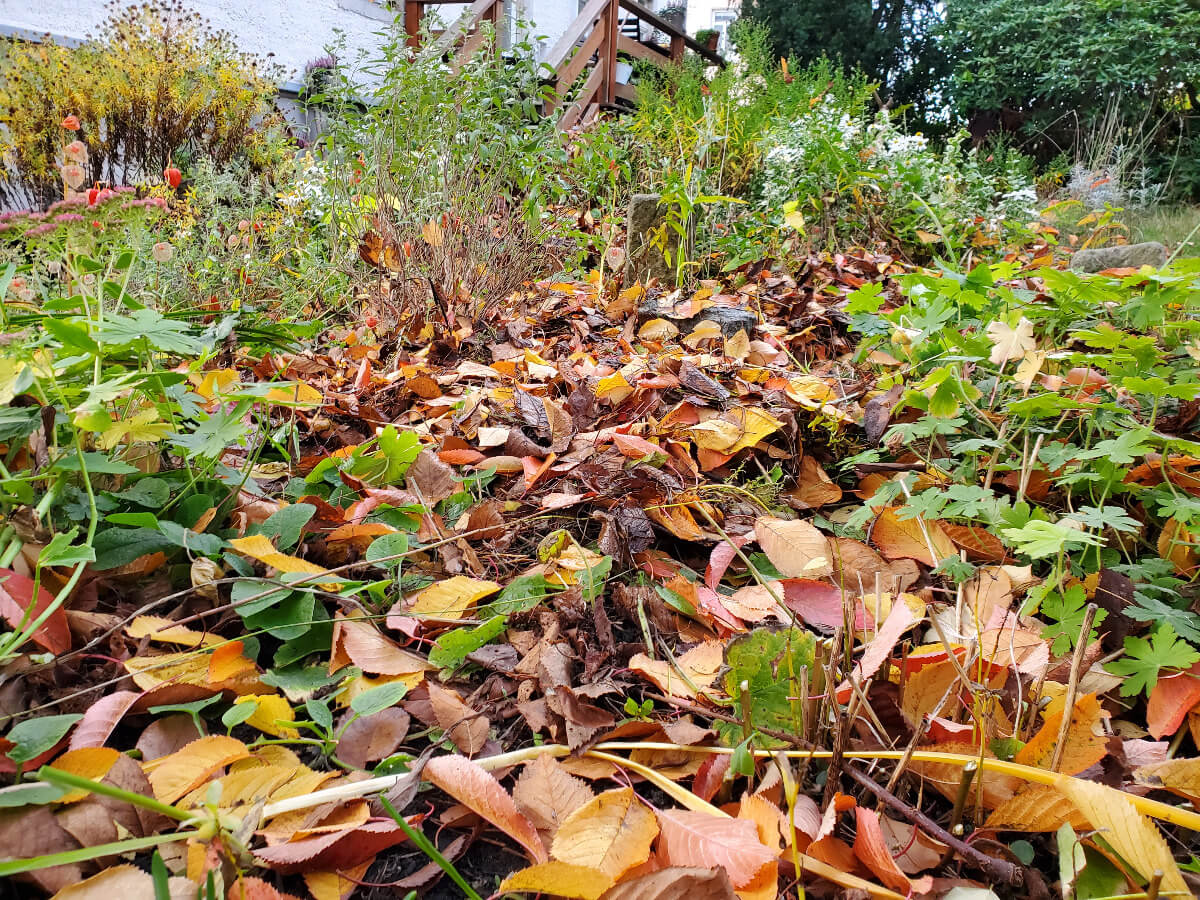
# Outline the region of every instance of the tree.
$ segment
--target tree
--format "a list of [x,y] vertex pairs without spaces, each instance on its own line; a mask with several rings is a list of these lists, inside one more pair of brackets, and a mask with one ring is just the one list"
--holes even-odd
[[[951,92],[957,112],[970,121],[977,139],[987,130],[1004,129],[1018,138],[1024,148],[1045,161],[1064,151],[1087,155],[1089,141],[1140,147],[1151,164],[1163,165],[1177,156],[1182,164],[1195,159],[1195,151],[1179,153],[1180,146],[1195,140],[1200,66],[1200,8],[1194,0],[947,0],[944,45],[953,65]],[[1176,180],[1188,175],[1176,169]]]
[[762,22],[770,29],[776,53],[805,64],[826,55],[849,69],[859,69],[879,84],[881,101],[891,108],[910,107],[914,118],[926,124],[945,119],[944,81],[949,69],[936,34],[942,23],[940,0],[752,0],[743,0],[741,16]]

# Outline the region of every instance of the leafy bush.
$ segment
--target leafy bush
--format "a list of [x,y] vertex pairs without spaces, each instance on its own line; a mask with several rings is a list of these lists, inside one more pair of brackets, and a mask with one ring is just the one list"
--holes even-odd
[[[328,172],[342,172],[341,196],[332,204],[339,233],[354,240],[369,235],[362,254],[399,277],[394,280],[402,305],[409,309],[424,308],[430,320],[453,312],[442,304],[462,304],[468,317],[479,316],[523,282],[549,271],[540,241],[547,228],[542,216],[543,191],[564,153],[552,120],[541,115],[540,104],[546,95],[532,44],[522,42],[499,55],[495,33],[488,34],[477,51],[454,72],[444,61],[442,51],[429,39],[417,50],[406,46],[404,34],[395,33],[371,65],[381,78],[364,109],[346,99],[357,89],[344,75],[330,93],[341,118],[322,145]],[[430,284],[440,297],[430,296]]]
[[263,62],[238,50],[230,35],[209,29],[197,14],[170,0],[156,0],[142,5],[114,9],[98,35],[76,48],[10,39],[0,53],[0,147],[8,162],[8,181],[0,185],[0,196],[12,203],[43,206],[62,196],[61,165],[65,122],[71,116],[78,122],[78,137],[87,147],[84,183],[126,184],[157,176],[175,158],[199,154],[222,164],[239,155],[258,165],[276,157],[279,144],[272,139],[272,126],[280,120],[272,113],[278,73]]
[[860,242],[888,238],[910,247],[936,243],[951,249],[985,241],[1003,240],[1008,223],[1025,223],[1037,213],[1037,194],[1023,159],[1010,157],[1002,171],[986,170],[977,152],[961,153],[953,140],[938,152],[922,134],[905,134],[887,112],[869,115],[863,94],[839,98],[830,92],[795,119],[780,124],[763,142],[767,145],[760,200],[769,209],[794,215],[798,229],[813,223],[825,243]]

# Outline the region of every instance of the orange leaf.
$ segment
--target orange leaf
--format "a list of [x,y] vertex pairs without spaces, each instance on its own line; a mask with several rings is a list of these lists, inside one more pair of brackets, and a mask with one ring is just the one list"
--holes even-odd
[[212,775],[232,762],[250,756],[249,751],[242,742],[222,735],[211,735],[193,741],[174,753],[148,762],[143,765],[155,797],[164,803],[173,803],[201,784],[209,780]]
[[954,545],[935,521],[916,518],[901,520],[895,509],[890,507],[883,510],[877,518],[871,533],[871,540],[888,559],[911,558],[932,567],[937,565],[944,559],[957,555]]
[[524,847],[532,860],[538,863],[547,862],[549,858],[535,827],[518,809],[512,798],[492,775],[477,764],[462,756],[446,755],[431,759],[422,771],[423,779],[429,781],[511,837]]
[[928,876],[912,880],[900,870],[893,859],[883,834],[878,815],[873,811],[859,806],[855,809],[857,830],[853,847],[856,855],[884,885],[907,895],[914,893],[921,894],[928,893],[932,888],[932,878]]
[[1160,676],[1148,699],[1146,712],[1147,730],[1157,740],[1166,735],[1173,735],[1179,728],[1189,712],[1200,702],[1200,661],[1189,669],[1169,675]]
[[[116,763],[121,754],[116,749],[96,747],[68,751],[57,758],[51,765],[54,769],[99,782],[105,778]],[[89,796],[89,791],[82,789],[66,793],[55,802],[72,803]]]
[[499,891],[502,895],[510,892],[543,894],[575,900],[599,900],[613,884],[613,877],[593,867],[554,860],[534,865],[509,875],[500,885]]
[[759,841],[757,827],[754,822],[744,819],[718,818],[706,813],[674,810],[663,810],[658,812],[661,834],[658,852],[666,864],[674,866],[723,867],[736,889],[751,884],[763,869],[776,861],[777,854]]
[[[1086,694],[1077,700],[1068,729],[1058,771],[1070,775],[1078,774],[1107,756],[1106,736],[1101,732],[1101,721],[1108,717],[1094,694]],[[1040,768],[1049,768],[1058,745],[1064,709],[1046,716],[1040,729],[1016,755],[1013,762]]]
[[966,551],[968,558],[980,562],[1002,562],[1007,556],[1006,549],[998,537],[980,526],[960,525],[944,522],[938,522],[939,527],[956,546]]

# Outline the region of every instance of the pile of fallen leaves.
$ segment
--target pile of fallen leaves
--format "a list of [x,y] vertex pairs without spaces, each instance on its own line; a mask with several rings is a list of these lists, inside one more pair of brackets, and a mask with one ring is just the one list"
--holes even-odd
[[[139,896],[272,898],[528,894],[604,900],[797,896],[1047,896],[1056,879],[1064,897],[1191,895],[1176,859],[1192,850],[1199,816],[1170,797],[1200,798],[1200,760],[1173,758],[1167,743],[1113,724],[1112,677],[1091,651],[1058,658],[1020,600],[1038,579],[985,530],[874,509],[866,540],[837,535],[841,521],[895,471],[883,463],[842,474],[837,461],[879,441],[890,409],[870,369],[852,365],[842,298],[871,280],[893,293],[897,262],[865,254],[816,258],[794,279],[761,272],[733,292],[713,283],[690,295],[655,296],[655,315],[638,314],[645,292],[590,281],[541,284],[506,310],[496,331],[466,326],[415,345],[398,338],[381,311],[312,352],[226,359],[193,388],[212,404],[234,383],[286,378],[320,400],[312,409],[276,411],[304,434],[304,455],[291,463],[256,463],[232,449],[222,462],[246,472],[231,518],[227,570],[196,556],[184,590],[161,552],[85,577],[73,605],[47,620],[34,639],[53,659],[24,656],[5,683],[5,706],[23,717],[7,736],[0,765],[27,780],[0,792],[0,855],[9,860],[49,859],[55,865],[0,864],[0,871],[63,899]],[[1198,697],[1177,677],[1150,695],[1152,736],[1175,734]],[[960,555],[981,567],[957,589],[931,570]],[[36,602],[32,584],[9,580],[0,595],[19,615]],[[712,308],[750,309],[758,326],[727,332]],[[75,788],[52,770],[118,790]],[[312,508],[294,529],[283,525],[297,506]],[[106,856],[70,853],[112,844]]]

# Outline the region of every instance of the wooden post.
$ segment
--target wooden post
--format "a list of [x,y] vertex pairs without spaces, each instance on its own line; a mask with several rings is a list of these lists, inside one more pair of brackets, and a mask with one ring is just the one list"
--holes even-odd
[[685,47],[683,36],[682,34],[672,34],[670,41],[670,57],[673,62],[679,62],[683,59]]
[[603,23],[605,30],[605,38],[600,49],[600,61],[604,69],[604,79],[601,94],[601,101],[609,106],[615,102],[616,90],[617,41],[619,28],[619,0],[610,0]]
[[406,44],[410,47],[418,47],[420,43],[420,28],[424,6],[420,0],[404,0],[404,26],[407,37]]

